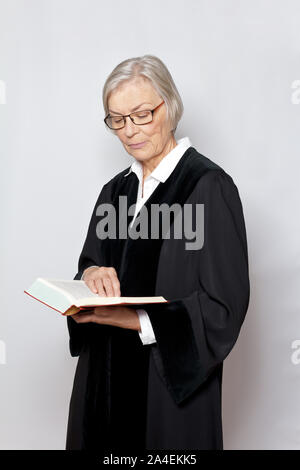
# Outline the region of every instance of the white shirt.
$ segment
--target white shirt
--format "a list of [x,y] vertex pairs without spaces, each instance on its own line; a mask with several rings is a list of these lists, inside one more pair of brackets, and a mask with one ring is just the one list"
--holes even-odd
[[[128,172],[123,176],[125,177],[131,173],[132,171],[135,172],[139,180],[138,192],[134,216],[130,225],[130,228],[132,226],[136,217],[140,210],[152,193],[160,183],[164,183],[171,174],[182,156],[191,145],[190,139],[187,136],[178,140],[176,145],[160,162],[145,180],[143,189],[143,165],[138,161],[136,159],[132,164]],[[135,309],[139,317],[141,327],[141,331],[138,331],[141,340],[144,345],[157,342],[154,333],[151,322],[147,313],[144,309]],[[142,198],[142,188],[144,193]]]

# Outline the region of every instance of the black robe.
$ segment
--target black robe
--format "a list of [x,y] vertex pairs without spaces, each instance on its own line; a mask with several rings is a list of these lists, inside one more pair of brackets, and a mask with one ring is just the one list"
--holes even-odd
[[[96,227],[101,217],[96,214],[98,205],[105,202],[114,204],[118,220],[127,217],[129,225],[133,217],[119,211],[119,196],[127,196],[127,209],[136,202],[139,181],[134,171],[125,176],[129,168],[121,172],[104,185],[94,207],[85,242],[79,258],[78,269],[75,279],[80,279],[84,269],[92,265],[114,267],[118,275],[122,296],[146,296],[161,295],[170,301],[166,304],[146,304],[139,307],[147,310],[157,342],[143,346],[137,331],[96,323],[79,324],[71,317],[67,317],[71,356],[79,356],[70,403],[66,445],[66,450],[81,449],[98,451],[117,450],[202,450],[223,449],[221,405],[223,361],[232,349],[237,339],[248,308],[250,290],[246,233],[242,206],[237,188],[231,177],[220,166],[201,154],[193,147],[189,147],[165,182],[158,185],[144,205],[150,214],[150,204],[192,204],[193,212],[197,204],[204,204],[204,244],[201,249],[187,250],[185,234],[179,239],[173,236],[166,238],[160,230],[158,239],[109,238],[100,240],[97,236]],[[138,215],[133,225],[138,225]]]

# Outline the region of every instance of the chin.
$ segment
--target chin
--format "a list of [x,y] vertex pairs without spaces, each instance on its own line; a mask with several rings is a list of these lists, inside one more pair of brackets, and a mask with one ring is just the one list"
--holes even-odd
[[127,148],[129,152],[130,153],[134,153],[135,155],[137,154],[141,154],[145,153],[144,148],[137,149],[131,148],[129,145]]

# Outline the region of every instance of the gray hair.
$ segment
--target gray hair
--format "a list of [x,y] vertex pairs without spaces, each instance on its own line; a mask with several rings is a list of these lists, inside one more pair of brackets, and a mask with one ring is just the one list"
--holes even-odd
[[175,132],[178,124],[183,114],[184,109],[182,100],[171,75],[164,63],[158,57],[151,55],[145,55],[138,57],[134,57],[123,61],[116,66],[105,81],[102,93],[102,97],[105,115],[109,114],[108,107],[108,101],[111,93],[123,82],[132,80],[140,76],[149,80],[157,92],[165,102],[166,108],[166,119],[170,122],[172,131]]

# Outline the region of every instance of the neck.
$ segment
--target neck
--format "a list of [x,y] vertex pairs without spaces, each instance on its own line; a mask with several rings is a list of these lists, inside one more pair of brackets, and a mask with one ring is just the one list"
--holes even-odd
[[161,153],[158,155],[156,155],[147,161],[143,161],[143,180],[153,171],[160,162],[170,151],[176,147],[177,143],[173,134],[172,133],[170,138],[167,142]]

